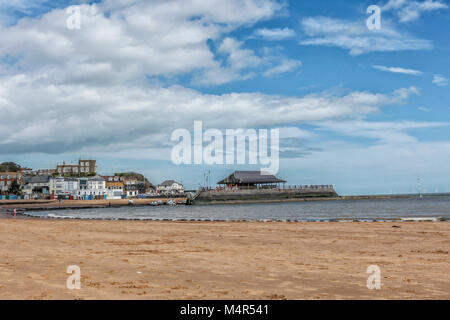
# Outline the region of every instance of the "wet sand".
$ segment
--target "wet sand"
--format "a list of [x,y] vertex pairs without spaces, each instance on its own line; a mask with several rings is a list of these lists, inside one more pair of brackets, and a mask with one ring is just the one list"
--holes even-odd
[[[46,220],[33,219],[0,219],[0,299],[450,299],[450,223],[382,223],[221,223],[113,221]],[[81,290],[67,290],[66,285],[68,265],[78,265],[81,269]],[[381,290],[369,290],[366,285],[368,265],[378,265],[381,269]]]

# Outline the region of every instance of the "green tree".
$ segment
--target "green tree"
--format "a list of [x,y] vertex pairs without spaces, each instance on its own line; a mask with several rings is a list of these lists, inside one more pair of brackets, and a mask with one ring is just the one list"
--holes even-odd
[[21,166],[13,162],[4,162],[0,164],[0,172],[16,172],[20,171],[21,167]]
[[9,195],[10,194],[17,195],[22,195],[22,193],[21,186],[14,180],[8,190]]

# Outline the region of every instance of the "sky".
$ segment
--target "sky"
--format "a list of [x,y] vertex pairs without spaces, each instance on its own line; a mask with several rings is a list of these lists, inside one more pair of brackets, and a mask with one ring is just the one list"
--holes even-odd
[[[193,130],[194,121],[203,121],[203,129],[280,128],[280,167],[278,176],[287,180],[289,185],[332,184],[341,195],[407,193],[417,192],[417,180],[420,176],[424,192],[450,192],[450,43],[447,30],[450,24],[450,2],[445,0],[328,1],[324,0],[287,1],[265,0],[164,0],[133,1],[128,0],[78,1],[14,0],[0,2],[0,162],[13,161],[31,168],[55,168],[57,162],[77,161],[79,157],[98,159],[99,173],[108,174],[133,170],[143,173],[156,185],[166,179],[175,179],[192,189],[205,185],[205,174],[210,174],[211,186],[235,170],[257,170],[260,166],[244,165],[176,165],[171,161],[172,131],[181,128]],[[381,10],[380,29],[368,29],[366,22],[370,15],[366,8],[376,4]],[[80,29],[67,28],[72,12],[66,8],[79,4],[81,14]]]

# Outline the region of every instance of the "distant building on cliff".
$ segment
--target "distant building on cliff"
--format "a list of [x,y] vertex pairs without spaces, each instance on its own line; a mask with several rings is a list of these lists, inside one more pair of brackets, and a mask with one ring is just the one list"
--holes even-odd
[[89,175],[95,175],[97,171],[96,160],[85,160],[79,159],[77,164],[68,163],[63,162],[63,164],[57,164],[56,172],[60,175],[80,176]]
[[[56,172],[56,169],[40,169],[36,170],[35,174],[39,176],[43,176],[52,175]],[[30,173],[33,174],[33,173],[34,172]]]

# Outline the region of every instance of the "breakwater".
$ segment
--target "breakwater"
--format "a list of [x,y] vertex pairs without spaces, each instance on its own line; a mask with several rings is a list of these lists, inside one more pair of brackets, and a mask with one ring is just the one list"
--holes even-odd
[[286,189],[280,189],[276,188],[270,189],[244,189],[212,190],[201,190],[191,200],[193,204],[231,203],[233,203],[237,201],[242,202],[288,201],[293,201],[305,199],[322,198],[337,198],[338,196],[332,185],[326,185],[322,186],[302,186]]

